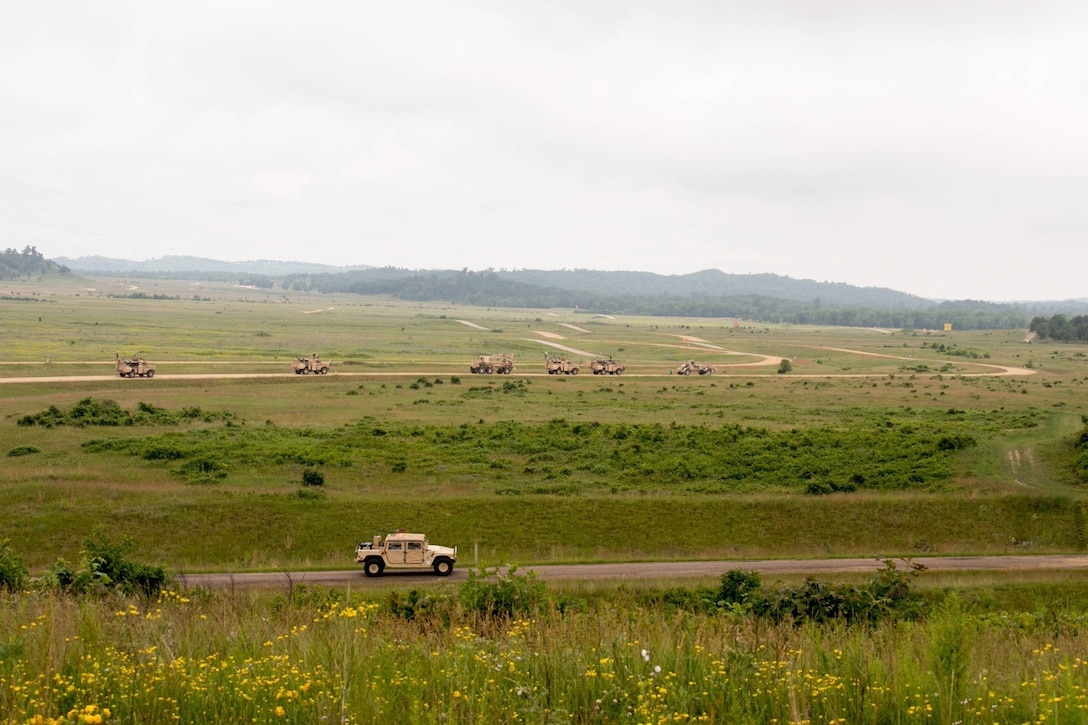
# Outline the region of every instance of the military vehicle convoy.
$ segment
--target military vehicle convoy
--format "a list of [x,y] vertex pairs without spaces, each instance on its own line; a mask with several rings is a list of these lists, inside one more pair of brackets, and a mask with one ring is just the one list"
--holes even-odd
[[610,355],[606,358],[597,358],[590,362],[590,369],[593,375],[621,375],[626,368],[621,362],[614,360]]
[[471,364],[469,369],[471,374],[489,374],[493,373],[502,374],[509,374],[513,372],[514,368],[514,360],[513,356],[504,353],[485,356],[481,355],[477,360]]
[[121,378],[145,377],[150,378],[154,377],[157,368],[152,364],[138,356],[128,359],[122,359],[118,353],[116,353],[115,366],[115,370]]
[[430,544],[424,534],[416,533],[407,533],[403,529],[383,537],[375,535],[370,542],[365,541],[358,544],[355,551],[355,560],[357,564],[362,564],[365,575],[369,577],[377,577],[382,575],[386,569],[404,571],[432,569],[437,576],[447,576],[451,574],[457,557],[457,548]]
[[296,357],[293,363],[293,369],[296,374],[327,374],[330,369],[329,363],[321,361],[315,352],[309,358],[303,357]]
[[551,375],[563,374],[568,375],[576,375],[580,372],[578,363],[571,361],[568,357],[560,355],[554,357],[545,352],[545,367],[548,374]]
[[692,360],[688,360],[677,367],[676,372],[679,375],[689,375],[693,374],[704,375],[711,375],[715,370],[714,366],[707,365],[701,365]]

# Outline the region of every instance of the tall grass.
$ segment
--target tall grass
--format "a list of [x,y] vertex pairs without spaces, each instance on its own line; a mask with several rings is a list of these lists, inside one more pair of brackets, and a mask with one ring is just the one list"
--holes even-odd
[[901,723],[1088,722],[1088,644],[1078,634],[1084,615],[1061,613],[1047,621],[1030,613],[971,614],[950,597],[919,622],[887,621],[870,626],[776,624],[732,613],[690,614],[620,594],[587,600],[556,597],[531,616],[487,616],[458,605],[410,619],[393,613],[386,602],[298,588],[289,594],[166,592],[156,601],[119,598],[76,600],[49,594],[7,595],[0,610],[0,719],[12,722],[190,722],[530,722]]

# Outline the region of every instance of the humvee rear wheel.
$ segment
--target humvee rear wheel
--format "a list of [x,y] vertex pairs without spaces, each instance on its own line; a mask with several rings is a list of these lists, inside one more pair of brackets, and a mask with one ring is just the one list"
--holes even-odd
[[447,558],[440,558],[434,562],[433,567],[435,574],[439,576],[447,576],[451,574],[453,569],[453,562]]
[[383,572],[384,566],[383,562],[379,559],[370,559],[364,562],[364,572],[366,576],[371,577],[381,576]]

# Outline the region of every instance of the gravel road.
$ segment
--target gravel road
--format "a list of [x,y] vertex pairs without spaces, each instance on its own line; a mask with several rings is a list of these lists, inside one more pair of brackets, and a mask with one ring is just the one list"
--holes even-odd
[[[754,570],[763,575],[788,574],[834,574],[876,571],[884,567],[884,560],[876,558],[850,558],[844,559],[741,560],[719,561],[630,563],[528,566],[518,569],[523,573],[534,571],[539,579],[546,581],[717,577],[730,569]],[[461,566],[449,578],[439,578],[428,572],[388,572],[380,578],[366,578],[360,570],[288,572],[182,574],[176,578],[182,587],[228,588],[255,588],[288,587],[302,584],[335,587],[362,587],[417,586],[421,584],[467,580],[468,570]],[[1088,572],[1088,555],[1041,555],[1040,556],[916,557],[910,561],[933,571],[1039,571],[1072,570]],[[904,560],[896,560],[897,566],[909,566]]]

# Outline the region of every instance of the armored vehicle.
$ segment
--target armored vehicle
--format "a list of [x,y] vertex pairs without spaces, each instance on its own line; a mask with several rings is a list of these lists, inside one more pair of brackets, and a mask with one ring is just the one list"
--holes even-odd
[[296,357],[293,363],[293,369],[296,374],[307,374],[311,373],[318,374],[327,374],[330,369],[329,363],[321,361],[315,352],[309,358],[303,357]]
[[383,537],[376,535],[369,541],[360,542],[355,551],[355,562],[363,565],[365,576],[374,577],[381,576],[386,569],[397,570],[416,570],[433,569],[434,573],[440,576],[447,576],[452,573],[457,556],[457,548],[433,545],[427,541],[426,535],[418,533],[407,533],[401,530]]
[[676,373],[680,375],[689,375],[693,374],[704,375],[710,375],[715,371],[714,367],[709,365],[701,365],[692,360],[688,360],[676,368]]
[[621,375],[625,369],[625,365],[609,356],[606,358],[598,358],[591,361],[590,366],[591,372],[595,375]]
[[115,362],[115,369],[119,376],[124,378],[141,377],[155,377],[156,366],[138,356],[130,359],[122,359],[117,352]]
[[493,373],[502,374],[509,374],[513,372],[514,368],[514,361],[513,356],[503,353],[486,356],[480,355],[477,360],[470,365],[470,372],[474,374],[489,374]]
[[576,375],[579,373],[579,365],[565,356],[557,356],[553,357],[545,352],[545,365],[547,373],[551,375],[561,374]]

